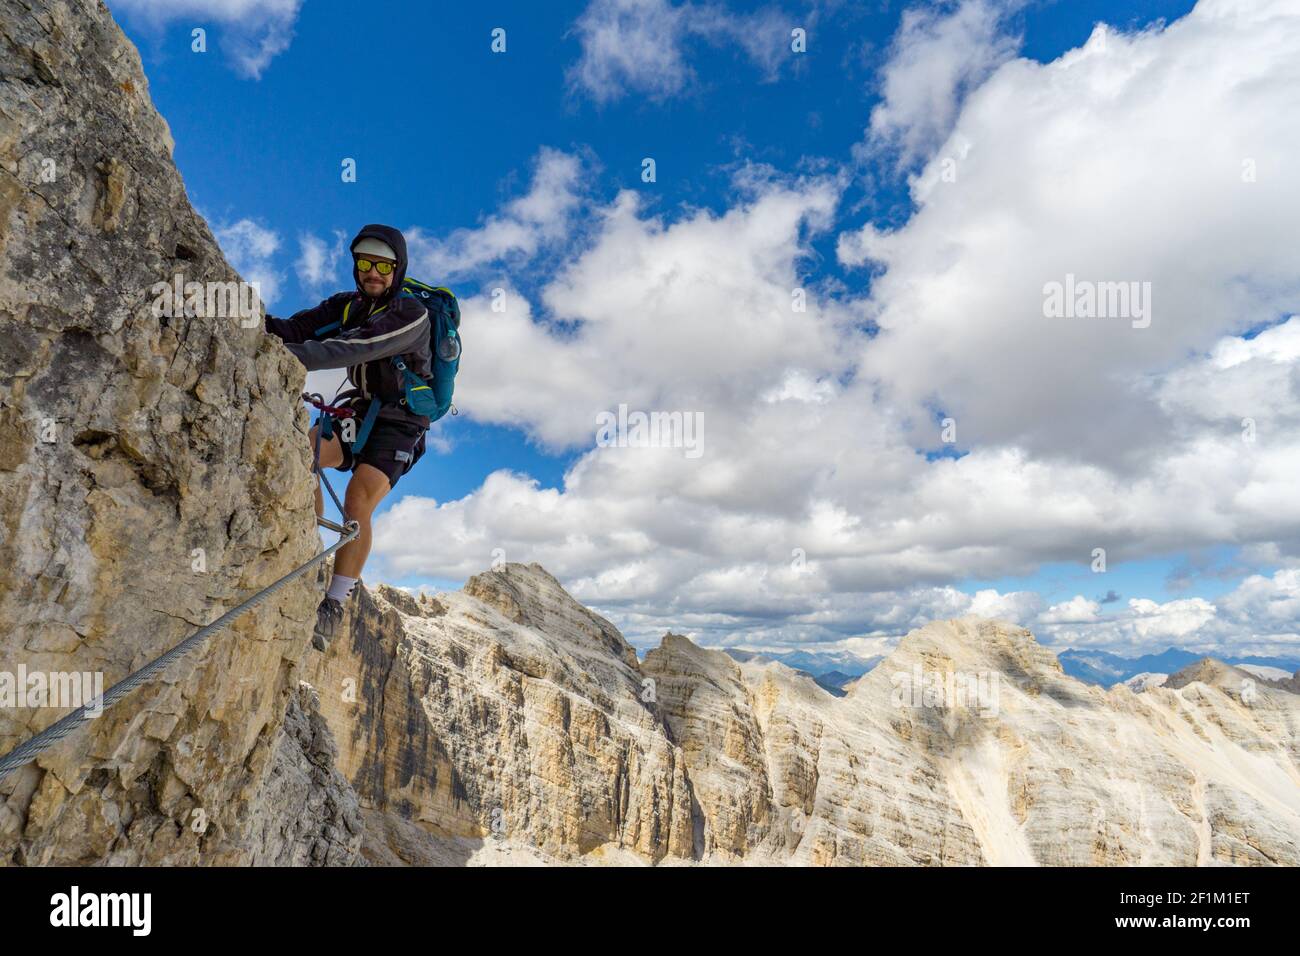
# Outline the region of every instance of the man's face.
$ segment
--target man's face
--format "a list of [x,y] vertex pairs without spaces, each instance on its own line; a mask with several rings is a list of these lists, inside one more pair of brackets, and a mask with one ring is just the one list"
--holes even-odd
[[[390,269],[387,275],[381,275],[375,263],[389,263],[395,268],[397,261],[383,257],[367,254],[363,256],[355,256],[354,260],[362,288],[366,295],[373,298],[382,295],[390,286],[396,273]],[[360,263],[371,263],[369,271],[362,272]]]

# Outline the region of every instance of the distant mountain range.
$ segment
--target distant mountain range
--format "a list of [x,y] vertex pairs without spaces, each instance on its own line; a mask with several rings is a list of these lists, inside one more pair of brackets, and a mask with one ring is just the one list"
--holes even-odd
[[1172,674],[1208,656],[1232,665],[1250,665],[1280,669],[1292,675],[1300,668],[1300,658],[1277,658],[1198,653],[1171,647],[1162,652],[1131,658],[1102,651],[1069,649],[1057,655],[1065,673],[1083,681],[1105,687],[1120,683],[1142,674]]
[[[1300,658],[1241,656],[1199,653],[1171,647],[1160,653],[1129,657],[1103,651],[1067,649],[1057,655],[1065,673],[1085,682],[1108,688],[1143,675],[1165,675],[1172,674],[1208,656],[1232,665],[1277,669],[1289,676],[1300,670]],[[846,686],[872,670],[883,657],[859,658],[843,652],[825,653],[804,650],[773,654],[729,648],[724,651],[739,663],[779,662],[812,678],[817,684],[836,696],[842,696]]]

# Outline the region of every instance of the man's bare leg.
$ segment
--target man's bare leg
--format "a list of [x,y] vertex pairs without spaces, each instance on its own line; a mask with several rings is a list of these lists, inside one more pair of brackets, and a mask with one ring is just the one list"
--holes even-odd
[[[333,572],[327,593],[317,610],[317,622],[312,645],[324,652],[336,633],[344,614],[342,604],[347,600],[360,575],[370,550],[372,534],[371,520],[374,510],[390,489],[388,478],[381,470],[364,463],[357,465],[348,484],[343,502],[346,519],[358,522],[358,536],[336,552]],[[321,458],[323,464],[327,459],[323,442]]]
[[335,573],[351,578],[359,578],[371,548],[372,532],[371,518],[375,509],[390,490],[389,480],[383,472],[368,464],[363,463],[358,465],[347,487],[344,503],[348,518],[358,522],[360,529],[359,536],[338,551],[335,563]]

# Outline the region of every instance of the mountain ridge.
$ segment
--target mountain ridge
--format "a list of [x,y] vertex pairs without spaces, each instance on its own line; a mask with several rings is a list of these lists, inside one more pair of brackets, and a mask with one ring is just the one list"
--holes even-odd
[[[1241,673],[1225,666],[1176,688],[1104,689],[1078,681],[1025,628],[973,618],[933,623],[908,634],[890,656],[838,698],[779,661],[735,660],[670,631],[640,662],[606,638],[592,639],[599,624],[539,565],[507,564],[474,577],[465,589],[418,601],[386,585],[363,593],[344,640],[326,655],[314,680],[335,739],[348,742],[370,718],[328,700],[327,688],[368,667],[377,641],[394,658],[381,687],[358,695],[394,726],[445,743],[431,777],[451,780],[444,793],[410,780],[396,800],[390,782],[415,765],[430,773],[427,759],[394,758],[373,735],[364,760],[385,764],[385,788],[373,788],[344,753],[340,770],[353,781],[368,824],[362,853],[375,862],[444,860],[454,840],[462,862],[722,864],[1172,864],[1300,862],[1300,746],[1295,735],[1300,696],[1259,682],[1244,703]],[[950,672],[997,694],[931,702],[899,690],[914,673],[930,678],[939,694]]]

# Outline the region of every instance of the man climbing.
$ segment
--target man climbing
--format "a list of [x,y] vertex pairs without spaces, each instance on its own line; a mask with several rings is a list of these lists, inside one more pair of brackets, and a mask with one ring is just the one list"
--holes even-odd
[[[308,370],[345,368],[351,389],[333,402],[355,410],[354,425],[373,404],[372,423],[363,435],[328,428],[320,440],[319,465],[352,472],[344,498],[345,517],[359,523],[360,535],[337,552],[331,583],[318,608],[313,645],[322,651],[335,634],[347,599],[361,574],[371,546],[371,517],[376,507],[424,453],[426,428],[449,406],[454,363],[436,361],[431,342],[431,315],[425,305],[446,301],[430,294],[445,292],[455,311],[455,325],[459,325],[459,311],[449,291],[412,283],[419,295],[403,290],[407,261],[406,243],[399,229],[373,223],[361,229],[351,243],[356,291],[339,293],[284,320],[267,315],[265,330],[278,336]],[[435,409],[412,399],[410,373],[418,377],[417,388],[445,393],[445,401]],[[319,479],[316,490],[316,514],[324,513]],[[317,441],[318,423],[309,434],[314,449]],[[445,338],[437,352],[447,358]],[[447,322],[435,323],[434,333]]]

